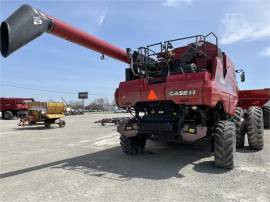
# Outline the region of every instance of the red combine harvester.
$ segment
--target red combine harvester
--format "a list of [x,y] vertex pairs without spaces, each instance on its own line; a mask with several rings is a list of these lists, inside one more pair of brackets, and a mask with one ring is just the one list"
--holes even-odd
[[30,102],[34,101],[34,99],[32,98],[0,98],[0,110],[2,113],[2,119],[10,120],[14,118],[14,116],[18,116],[20,117],[25,115],[28,109],[28,107],[27,103]]
[[264,123],[264,128],[267,128],[267,130],[270,126],[270,89],[268,88],[269,89],[265,89],[247,90],[240,90],[238,94],[239,98],[238,105],[241,107],[246,111],[251,106],[257,106],[261,107],[263,111]]
[[[166,141],[197,142],[205,138],[211,138],[216,165],[225,168],[234,168],[236,143],[240,148],[243,143],[243,127],[252,128],[247,131],[250,149],[261,150],[263,147],[263,115],[261,107],[252,107],[248,109],[246,120],[244,118],[243,109],[237,108],[238,98],[238,88],[235,73],[242,72],[240,80],[244,81],[244,72],[236,69],[233,63],[225,53],[220,50],[217,37],[212,33],[205,36],[199,35],[171,40],[142,47],[135,51],[128,49],[124,50],[108,43],[94,36],[79,30],[61,21],[27,5],[23,5],[1,24],[1,54],[5,57],[45,32],[49,33],[116,59],[130,65],[126,70],[126,80],[120,83],[115,93],[116,106],[129,110],[133,114],[133,118],[123,120],[117,128],[120,135],[120,142],[123,152],[130,155],[138,154],[143,151],[147,139],[152,139]],[[174,45],[185,40],[192,41],[186,45],[174,48]],[[208,42],[211,37],[214,42]]]

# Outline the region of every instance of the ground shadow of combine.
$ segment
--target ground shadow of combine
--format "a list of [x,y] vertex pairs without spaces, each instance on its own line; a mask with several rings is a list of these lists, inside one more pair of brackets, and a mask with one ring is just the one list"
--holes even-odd
[[88,175],[106,178],[112,178],[116,180],[128,180],[134,178],[140,178],[156,180],[161,180],[173,177],[179,178],[184,177],[181,173],[181,170],[188,165],[195,166],[194,170],[199,172],[220,174],[225,172],[228,170],[221,169],[219,170],[214,166],[212,161],[207,162],[206,164],[196,165],[193,163],[201,159],[212,155],[207,146],[189,145],[179,145],[179,144],[160,146],[153,143],[143,154],[135,156],[127,156],[122,153],[120,147],[115,147],[108,149],[76,157],[53,162],[7,173],[1,174],[1,178],[5,178],[46,168],[58,169],[62,169],[81,172]]
[[121,149],[117,147],[110,149],[79,157],[66,162],[58,166],[54,166],[54,168],[59,168],[69,170],[75,170],[89,175],[107,178],[113,178],[119,180],[128,180],[134,178],[140,178],[158,180],[167,179],[173,177],[181,178],[183,176],[180,171],[184,167],[200,159],[211,155],[210,152],[199,147],[188,145],[165,145],[158,148],[155,144],[154,148],[149,148],[142,154],[134,156],[129,156],[122,154]]
[[242,148],[237,149],[237,152],[242,153],[255,153],[261,151],[259,150],[250,149],[250,147],[249,146],[245,146]]
[[219,167],[216,165],[215,165],[213,161],[204,161],[202,162],[197,163],[192,165],[194,165],[193,170],[201,173],[216,174],[222,174],[227,172],[231,170],[228,169]]
[[31,130],[48,130],[57,128],[56,126],[54,127],[37,126],[26,126],[24,127],[15,128],[12,130],[16,131]]

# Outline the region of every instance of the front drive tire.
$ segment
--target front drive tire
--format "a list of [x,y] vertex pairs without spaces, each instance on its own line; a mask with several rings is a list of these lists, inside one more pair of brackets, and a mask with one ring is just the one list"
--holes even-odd
[[229,121],[221,121],[217,122],[216,127],[214,133],[214,154],[215,164],[219,167],[223,168],[230,169],[234,168],[235,164],[236,141],[236,134],[235,125],[233,122]]
[[129,137],[122,135],[120,137],[120,144],[123,152],[128,155],[135,155],[140,153],[143,152],[146,142],[146,138],[143,136],[138,136],[140,135],[133,137]]
[[253,106],[249,108],[247,114],[246,125],[248,140],[249,145],[250,149],[256,150],[260,150],[263,149],[264,143],[263,138],[264,132],[263,117],[263,113],[261,108],[256,106]]
[[241,107],[237,107],[235,111],[235,113],[233,119],[234,124],[235,122],[236,134],[236,147],[238,148],[242,148],[244,147],[245,139],[245,128],[244,113],[243,109]]

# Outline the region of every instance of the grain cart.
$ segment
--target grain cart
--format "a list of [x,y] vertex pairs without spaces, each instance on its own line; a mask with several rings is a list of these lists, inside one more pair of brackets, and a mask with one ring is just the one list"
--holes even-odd
[[29,103],[28,104],[28,111],[26,116],[21,118],[21,119],[18,125],[20,126],[39,125],[43,125],[46,127],[50,127],[51,124],[58,124],[60,128],[65,126],[65,121],[60,119],[64,117],[65,106],[63,102],[31,102]]
[[[147,139],[153,139],[167,141],[195,142],[205,138],[211,138],[216,166],[233,169],[235,160],[236,137],[241,133],[241,129],[245,121],[243,115],[237,111],[238,93],[238,88],[235,74],[237,70],[227,54],[218,47],[218,38],[212,33],[205,35],[198,35],[170,40],[141,47],[134,51],[130,49],[122,49],[83,31],[77,29],[72,26],[27,5],[23,5],[1,24],[1,54],[5,57],[45,32],[106,55],[128,64],[126,71],[126,80],[121,82],[115,92],[115,100],[118,107],[126,109],[133,113],[133,118],[122,120],[117,129],[120,134],[120,144],[124,153],[131,155],[137,154],[143,151]],[[248,113],[249,120],[247,124],[253,129],[249,135],[249,147],[257,150],[263,149],[263,127],[262,110],[258,107],[251,107]],[[176,44],[184,41],[192,41],[180,47]],[[241,79],[245,80],[243,72]],[[210,42],[211,38],[215,42]]]
[[243,90],[240,90],[239,93],[239,97],[238,106],[242,108],[244,111],[245,112],[252,106],[258,106],[262,108],[263,112],[264,123],[264,127],[265,129],[269,129],[270,127],[270,88],[266,88],[264,89]]
[[34,99],[32,98],[0,98],[0,110],[2,113],[2,119],[10,120],[14,118],[14,116],[20,117],[25,115],[28,107],[27,103],[30,102],[34,101]]

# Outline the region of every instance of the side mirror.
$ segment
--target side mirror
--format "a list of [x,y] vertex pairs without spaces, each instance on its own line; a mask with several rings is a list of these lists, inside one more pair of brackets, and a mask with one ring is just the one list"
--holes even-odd
[[102,52],[100,59],[103,60],[105,59],[105,57],[103,53]]
[[169,41],[167,44],[168,49],[172,49],[173,47],[173,46]]
[[245,72],[242,72],[240,78],[241,78],[241,82],[245,82]]
[[237,73],[241,73],[240,78],[242,83],[243,82],[245,81],[245,73],[243,69],[238,69],[234,71]]

